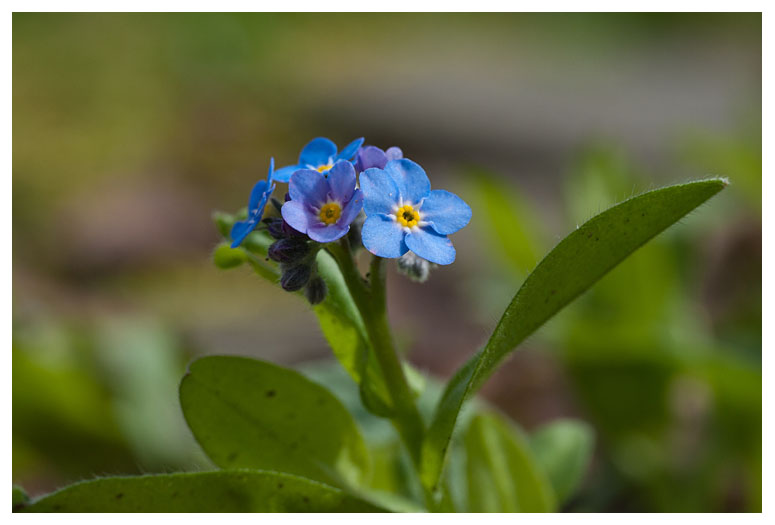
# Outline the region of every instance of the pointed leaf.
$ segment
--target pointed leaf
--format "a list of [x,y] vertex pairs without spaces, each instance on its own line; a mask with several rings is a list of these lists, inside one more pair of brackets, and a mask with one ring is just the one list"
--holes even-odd
[[555,314],[643,244],[693,210],[726,186],[728,181],[721,179],[709,179],[654,190],[627,200],[594,217],[562,240],[539,264],[527,278],[504,313],[484,349],[465,364],[450,381],[440,401],[423,445],[421,476],[426,487],[435,489],[442,472],[446,451],[462,405],[493,372],[501,361],[521,342]]
[[336,488],[298,476],[274,472],[243,470],[105,478],[77,483],[41,498],[19,509],[23,512],[381,512],[383,509]]
[[338,399],[326,389],[292,370],[249,358],[225,356],[211,356],[202,358],[192,363],[180,386],[180,402],[187,422],[197,440],[212,461],[221,468],[256,468],[292,473],[335,485],[358,484],[370,470],[368,452],[360,433],[351,416]]

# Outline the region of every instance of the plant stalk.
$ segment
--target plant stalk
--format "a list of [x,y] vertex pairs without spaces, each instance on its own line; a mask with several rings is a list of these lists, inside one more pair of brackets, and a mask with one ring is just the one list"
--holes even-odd
[[393,402],[396,413],[392,421],[409,451],[415,465],[419,467],[422,441],[424,436],[425,428],[404,373],[401,361],[396,351],[387,318],[387,311],[385,297],[385,268],[381,258],[374,257],[371,264],[370,282],[369,286],[356,266],[347,237],[343,237],[340,244],[331,244],[327,247],[337,261],[352,297],[361,314],[369,340],[378,362]]

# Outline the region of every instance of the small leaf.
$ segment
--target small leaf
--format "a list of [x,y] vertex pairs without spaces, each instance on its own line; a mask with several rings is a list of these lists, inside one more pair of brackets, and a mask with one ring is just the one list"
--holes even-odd
[[552,512],[555,508],[555,498],[549,481],[532,454],[527,438],[507,421],[494,413],[476,414],[469,427],[464,438],[467,458],[468,498],[469,512]]
[[238,248],[232,249],[228,243],[222,243],[215,248],[213,255],[213,261],[218,268],[224,269],[228,269],[240,266],[242,264],[247,260],[247,256],[244,250]]
[[536,458],[549,478],[560,503],[567,501],[573,494],[582,480],[591,459],[594,441],[594,434],[591,428],[583,422],[568,419],[554,421],[538,429],[530,438],[530,444]]
[[216,226],[221,236],[226,239],[230,239],[230,233],[236,219],[235,219],[234,215],[225,212],[219,211],[214,211],[212,214],[212,219]]
[[594,217],[562,240],[539,264],[527,278],[504,313],[484,349],[462,366],[449,382],[440,400],[423,444],[421,477],[427,488],[435,489],[442,472],[446,451],[462,405],[484,382],[493,372],[499,364],[517,345],[639,247],[724,188],[728,183],[722,179],[709,179],[654,190],[627,200]]
[[197,440],[212,461],[221,468],[257,468],[291,473],[336,485],[361,482],[369,470],[369,456],[362,437],[351,416],[340,402],[326,389],[292,370],[249,358],[225,356],[208,356],[193,362],[180,387],[180,402],[187,422]]
[[77,483],[41,498],[22,508],[23,512],[311,512],[381,512],[383,509],[336,488],[301,477],[282,473],[243,469],[241,470],[104,478]]

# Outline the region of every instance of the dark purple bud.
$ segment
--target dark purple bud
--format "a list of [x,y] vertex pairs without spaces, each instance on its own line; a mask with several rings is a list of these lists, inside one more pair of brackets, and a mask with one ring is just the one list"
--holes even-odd
[[327,294],[327,286],[324,280],[318,276],[309,281],[305,290],[305,295],[311,305],[315,305],[321,303],[325,298]]
[[266,225],[268,233],[275,239],[282,239],[286,237],[286,236],[283,230],[283,219],[279,218],[269,218],[262,220]]
[[283,238],[273,243],[268,250],[268,257],[273,260],[282,263],[292,264],[300,261],[309,253],[310,249],[306,240],[299,238]]
[[281,286],[287,291],[291,292],[300,290],[309,282],[312,269],[310,265],[304,264],[299,265],[284,267],[281,279]]

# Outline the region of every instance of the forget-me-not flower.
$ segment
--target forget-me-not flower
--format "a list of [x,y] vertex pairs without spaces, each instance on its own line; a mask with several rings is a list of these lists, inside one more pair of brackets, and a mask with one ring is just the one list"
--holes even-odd
[[363,192],[356,188],[356,173],[351,162],[339,159],[330,170],[327,177],[317,170],[303,169],[295,171],[290,179],[289,190],[290,200],[283,205],[281,211],[284,220],[294,229],[309,236],[312,240],[322,243],[331,242],[340,238],[349,231],[350,225],[363,207]]
[[372,254],[386,258],[398,258],[410,250],[420,257],[441,265],[451,264],[455,259],[456,252],[447,235],[454,233],[467,225],[473,215],[470,207],[459,197],[444,190],[431,190],[430,182],[424,170],[416,162],[406,159],[388,161],[384,169],[369,168],[360,175],[360,186],[364,194],[364,210],[367,216],[362,231],[363,244]]
[[403,153],[401,149],[397,147],[392,147],[385,151],[378,147],[369,145],[361,147],[356,154],[354,164],[357,173],[361,173],[367,169],[376,167],[382,169],[384,168],[388,161],[403,158]]
[[337,153],[337,147],[335,143],[328,139],[323,137],[318,137],[306,144],[302,150],[297,164],[284,167],[277,170],[274,177],[276,181],[284,182],[288,182],[292,174],[298,170],[304,169],[315,170],[321,173],[327,173],[334,165],[337,161],[342,160],[351,161],[363,142],[363,138],[357,139],[344,147],[342,151]]
[[237,248],[247,236],[250,233],[255,229],[262,217],[264,209],[269,198],[275,187],[273,183],[274,165],[274,157],[270,161],[270,165],[267,179],[259,181],[254,185],[249,199],[248,210],[248,215],[246,220],[235,222],[231,230],[230,235],[233,241],[230,248]]

